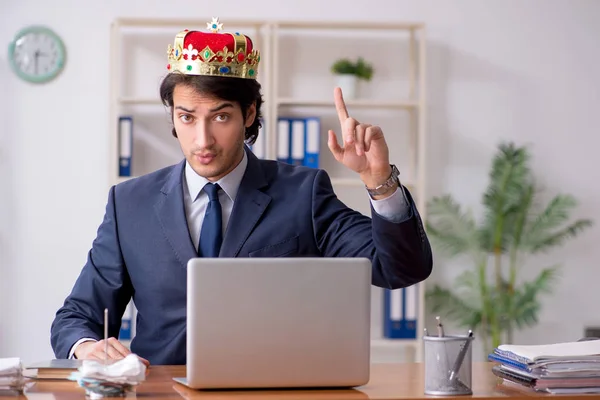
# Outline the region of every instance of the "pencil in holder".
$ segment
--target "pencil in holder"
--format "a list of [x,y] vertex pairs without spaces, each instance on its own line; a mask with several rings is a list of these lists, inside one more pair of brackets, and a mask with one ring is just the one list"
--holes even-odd
[[425,367],[424,393],[428,395],[472,395],[472,358],[471,343],[474,339],[472,332],[468,335],[423,336],[424,346]]

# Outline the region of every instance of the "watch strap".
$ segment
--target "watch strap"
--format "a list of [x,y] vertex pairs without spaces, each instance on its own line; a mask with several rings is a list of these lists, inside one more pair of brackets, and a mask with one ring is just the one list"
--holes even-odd
[[367,192],[372,196],[382,195],[387,193],[393,188],[400,185],[399,178],[400,173],[395,165],[391,164],[392,171],[389,178],[383,183],[375,188],[369,188],[365,185]]

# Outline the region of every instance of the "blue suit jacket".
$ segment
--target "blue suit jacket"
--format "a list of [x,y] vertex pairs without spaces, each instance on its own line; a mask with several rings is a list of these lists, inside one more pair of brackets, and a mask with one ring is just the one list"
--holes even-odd
[[[186,364],[186,263],[198,254],[191,240],[185,215],[182,186],[185,160],[178,164],[114,186],[110,190],[104,218],[99,228],[86,262],[71,292],[57,313],[51,328],[51,344],[57,358],[66,358],[73,344],[82,337],[103,338],[103,309],[109,308],[109,335],[117,338],[124,309],[132,297],[138,311],[136,334],[130,349],[153,364]],[[237,195],[220,253],[220,257],[367,257],[373,261],[372,284],[386,288],[406,287],[423,280],[430,275],[432,267],[431,249],[410,193],[406,190],[411,209],[408,219],[400,223],[391,223],[373,213],[372,219],[346,207],[334,194],[328,175],[321,170],[293,166],[270,160],[259,160],[248,149],[248,165]]]

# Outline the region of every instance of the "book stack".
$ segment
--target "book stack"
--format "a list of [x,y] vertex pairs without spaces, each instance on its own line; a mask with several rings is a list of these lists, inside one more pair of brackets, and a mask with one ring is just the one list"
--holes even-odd
[[38,380],[43,380],[47,379],[52,380],[56,380],[67,379],[71,373],[77,370],[82,364],[82,360],[74,359],[53,359],[26,365],[25,368],[27,373],[30,374],[30,371],[37,371],[37,373],[31,376]]
[[492,372],[497,376],[503,379],[503,383],[512,386],[531,389],[535,391],[559,394],[600,393],[600,339],[539,345],[502,345],[496,348],[488,357],[490,361],[500,363],[492,367]]
[[0,358],[0,395],[14,394],[22,392],[24,384],[24,377],[23,377],[21,361],[19,358]]

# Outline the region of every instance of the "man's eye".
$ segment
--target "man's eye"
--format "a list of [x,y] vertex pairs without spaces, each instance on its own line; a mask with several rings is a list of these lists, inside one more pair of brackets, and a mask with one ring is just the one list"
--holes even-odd
[[217,115],[216,118],[217,120],[222,122],[226,121],[228,116],[225,114],[219,114],[221,115]]
[[192,118],[188,115],[187,114],[183,114],[179,116],[179,118],[182,122],[186,123],[190,122]]

